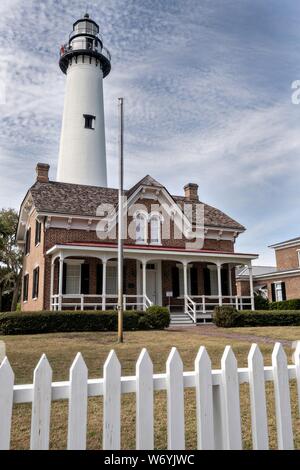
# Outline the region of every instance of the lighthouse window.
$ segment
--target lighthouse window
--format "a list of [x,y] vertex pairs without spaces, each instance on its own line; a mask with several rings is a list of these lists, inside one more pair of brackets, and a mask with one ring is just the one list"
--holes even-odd
[[91,115],[84,115],[85,123],[85,127],[86,129],[90,129],[94,130],[95,129],[94,124],[95,126],[95,121],[96,117]]

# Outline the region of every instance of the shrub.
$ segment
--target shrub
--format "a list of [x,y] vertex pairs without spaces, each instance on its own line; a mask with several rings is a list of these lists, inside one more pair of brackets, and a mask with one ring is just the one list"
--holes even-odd
[[262,295],[255,295],[254,298],[255,306],[255,310],[269,310],[270,306],[270,303],[268,299],[263,297]]
[[289,300],[275,302],[271,302],[269,308],[272,310],[300,310],[300,299],[293,299]]
[[217,326],[226,328],[233,327],[279,326],[300,326],[300,312],[296,310],[284,311],[275,310],[271,311],[243,311],[237,312],[233,307],[217,307],[214,312],[213,321]]
[[213,314],[213,321],[217,326],[226,328],[235,326],[235,324],[238,320],[239,313],[234,307],[230,306],[217,306],[219,307],[215,307]]
[[[100,331],[117,331],[118,317],[117,311],[74,311],[52,312],[42,312],[4,313],[0,314],[0,334],[6,335],[38,334],[60,332],[77,332]],[[158,307],[153,311],[142,312],[128,311],[124,312],[124,331],[155,329],[163,329],[169,326],[170,320],[168,309]]]
[[168,307],[164,307],[156,306],[155,305],[148,308],[145,316],[144,317],[149,323],[151,329],[163,329],[169,327],[170,323],[170,315]]

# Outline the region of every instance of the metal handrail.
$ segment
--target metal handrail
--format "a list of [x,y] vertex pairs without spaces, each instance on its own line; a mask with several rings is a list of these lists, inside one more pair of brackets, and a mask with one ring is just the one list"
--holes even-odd
[[[93,51],[98,52],[104,56],[110,61],[111,61],[111,55],[107,48],[103,46],[101,50],[101,47],[96,47],[94,44],[89,47],[86,46],[86,41],[82,40],[81,40],[76,41],[75,39],[77,45],[81,43],[82,46],[82,50],[89,50]],[[72,51],[81,50],[81,49],[76,47],[76,48],[73,47],[67,43],[61,46],[60,53],[61,58],[63,56],[70,51]]]

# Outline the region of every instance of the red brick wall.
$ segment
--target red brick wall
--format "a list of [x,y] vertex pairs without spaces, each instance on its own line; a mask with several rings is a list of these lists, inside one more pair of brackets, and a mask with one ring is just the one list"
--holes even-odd
[[249,280],[238,280],[236,283],[236,295],[241,296],[250,296],[250,284]]
[[298,254],[297,250],[300,250],[300,245],[297,246],[275,250],[276,262],[276,263],[278,270],[291,269],[295,269],[299,268],[299,261]]
[[[51,228],[47,230],[46,237],[46,250],[47,250],[57,243],[80,242],[98,242],[100,241],[95,231],[59,229]],[[234,242],[227,240],[205,239],[203,248],[207,250],[212,250],[234,252]],[[170,221],[170,239],[162,240],[162,246],[166,247],[185,248],[187,240],[183,237],[180,239],[175,239],[174,234],[174,222]],[[136,203],[143,205],[150,214],[151,206],[157,205],[157,200],[141,199]],[[125,241],[126,244],[135,244],[135,241],[128,237]],[[116,243],[116,239],[104,239],[105,243]],[[149,223],[148,230],[148,243],[151,243],[150,236],[151,232]],[[133,223],[133,217],[128,216],[128,226]]]
[[[43,309],[43,301],[44,279],[45,266],[44,255],[44,242],[45,238],[44,231],[44,225],[42,225],[41,232],[41,242],[35,247],[35,237],[36,217],[34,212],[29,218],[28,228],[31,227],[30,254],[23,256],[23,276],[28,273],[29,275],[28,298],[28,302],[23,302],[23,279],[22,282],[21,305],[21,311],[39,311]],[[32,298],[33,276],[33,270],[37,267],[39,267],[39,292],[37,300]]]
[[271,284],[275,282],[285,282],[287,300],[294,299],[300,299],[300,276],[293,276],[289,277],[285,277],[280,279],[279,278],[275,279],[272,279],[265,282],[267,284],[268,290],[268,297],[271,302],[272,300],[272,291]]

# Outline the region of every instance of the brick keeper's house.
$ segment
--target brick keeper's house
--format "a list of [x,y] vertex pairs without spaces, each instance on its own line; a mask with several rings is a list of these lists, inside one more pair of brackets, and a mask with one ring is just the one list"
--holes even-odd
[[[117,235],[116,214],[118,210],[118,190],[107,187],[103,95],[103,80],[110,72],[110,53],[104,48],[97,23],[86,15],[74,23],[69,42],[60,49],[60,68],[66,75],[66,93],[58,167],[57,181],[49,181],[49,165],[37,164],[37,178],[21,204],[17,240],[24,253],[21,310],[26,311],[73,309],[114,309],[117,302]],[[124,308],[144,309],[153,304],[169,306],[176,322],[192,322],[209,318],[214,305],[232,304],[239,308],[254,308],[252,273],[251,262],[257,255],[235,253],[235,240],[246,228],[216,208],[200,203],[197,184],[187,184],[183,196],[172,196],[165,187],[148,175],[125,193],[128,231],[124,248]],[[235,277],[236,266],[246,265],[250,272],[248,296],[237,296]],[[195,231],[199,234],[200,243],[191,243],[190,236]],[[195,215],[198,206],[202,207],[201,224]],[[107,213],[99,211],[99,207],[109,207]],[[185,214],[185,205],[189,206],[189,212]]]
[[[277,243],[270,246],[275,251],[276,267],[255,267],[253,272],[254,286],[255,291],[271,301],[279,301],[295,299],[300,299],[300,237],[291,239]],[[249,284],[249,276],[248,269],[245,268],[238,271],[237,276],[237,287],[239,295],[250,295]]]

